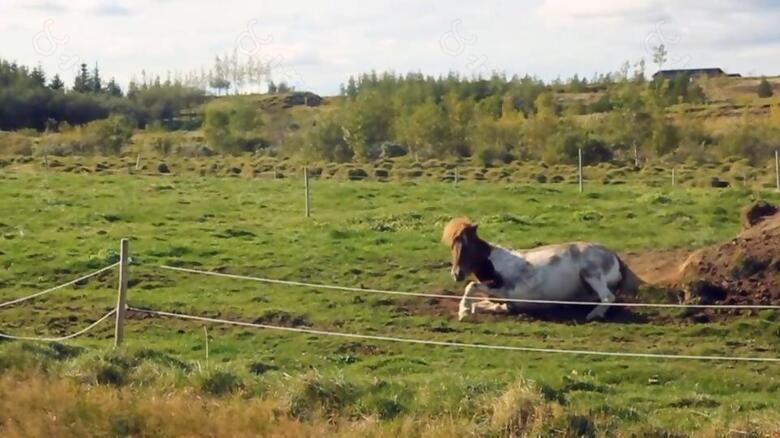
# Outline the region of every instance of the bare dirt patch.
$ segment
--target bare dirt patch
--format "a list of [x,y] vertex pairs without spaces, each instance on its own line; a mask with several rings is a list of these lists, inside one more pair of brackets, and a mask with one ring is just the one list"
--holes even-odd
[[[780,227],[780,212],[763,206],[759,209],[765,213],[774,210],[774,214],[751,215],[753,225],[746,223],[747,227],[729,242],[708,247],[695,252],[688,257],[681,267],[679,276],[675,284],[686,292],[688,300],[700,299],[691,288],[691,284],[700,284],[704,282],[712,289],[718,289],[721,296],[713,300],[725,304],[780,304]],[[757,211],[752,207],[747,211]]]

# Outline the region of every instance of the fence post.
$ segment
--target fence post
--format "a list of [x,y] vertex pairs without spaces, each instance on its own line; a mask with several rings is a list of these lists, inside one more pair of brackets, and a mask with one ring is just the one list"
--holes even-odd
[[126,313],[126,301],[128,282],[128,267],[129,257],[128,238],[122,238],[120,245],[120,262],[118,294],[116,313],[115,340],[115,348],[122,344],[124,337],[124,325]]
[[309,194],[309,182],[308,171],[307,167],[304,167],[304,180],[305,202],[305,215],[306,217],[310,217]]
[[672,170],[672,186],[675,186],[675,167],[673,167]]
[[583,182],[582,161],[582,150],[580,147],[578,150],[578,172],[579,188],[579,192],[582,193],[583,191]]
[[135,170],[140,170],[141,164],[141,153],[137,154],[136,162],[135,166]]
[[49,168],[49,165],[48,158],[47,154],[44,154],[44,164],[47,169]]
[[776,179],[776,190],[780,191],[780,160],[778,156],[778,150],[775,150],[775,159]]
[[454,169],[454,185],[457,186],[459,181],[459,171],[457,165]]

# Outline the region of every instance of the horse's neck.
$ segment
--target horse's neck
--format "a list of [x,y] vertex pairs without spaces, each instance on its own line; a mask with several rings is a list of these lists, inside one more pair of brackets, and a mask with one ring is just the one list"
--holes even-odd
[[490,244],[490,256],[481,263],[476,270],[475,275],[480,282],[485,284],[492,288],[500,288],[504,286],[509,278],[517,275],[517,267],[520,266],[522,270],[530,269],[531,265],[519,254],[506,248]]
[[528,262],[520,252],[496,245],[491,245],[491,251],[490,260],[496,275],[502,277],[505,282],[518,277],[518,275],[531,275],[534,268],[532,264]]

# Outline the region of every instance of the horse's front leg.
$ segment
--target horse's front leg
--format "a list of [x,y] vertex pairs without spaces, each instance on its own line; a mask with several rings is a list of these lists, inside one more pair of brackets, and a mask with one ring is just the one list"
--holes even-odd
[[486,286],[480,283],[474,282],[472,281],[466,286],[464,294],[460,302],[458,316],[460,321],[464,320],[470,312],[474,314],[476,307],[476,300],[472,296],[476,293],[481,292],[485,294],[490,294],[490,289]]

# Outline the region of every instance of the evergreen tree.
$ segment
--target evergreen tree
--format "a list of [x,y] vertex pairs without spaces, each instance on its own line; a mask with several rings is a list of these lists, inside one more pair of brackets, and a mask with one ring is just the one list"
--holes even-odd
[[127,97],[131,99],[134,99],[139,94],[140,90],[138,85],[135,79],[133,79],[129,82],[128,86]]
[[33,81],[37,85],[41,87],[46,87],[46,77],[42,67],[39,65],[33,69],[30,76]]
[[93,93],[100,94],[102,91],[102,80],[100,76],[99,68],[96,62],[91,79],[91,90]]
[[51,81],[49,85],[49,88],[53,90],[63,90],[65,85],[58,74],[55,74]]
[[122,97],[123,94],[121,89],[112,76],[104,91],[108,94],[115,97]]
[[88,93],[91,89],[91,79],[86,63],[81,63],[80,70],[74,81],[73,91],[79,93]]

